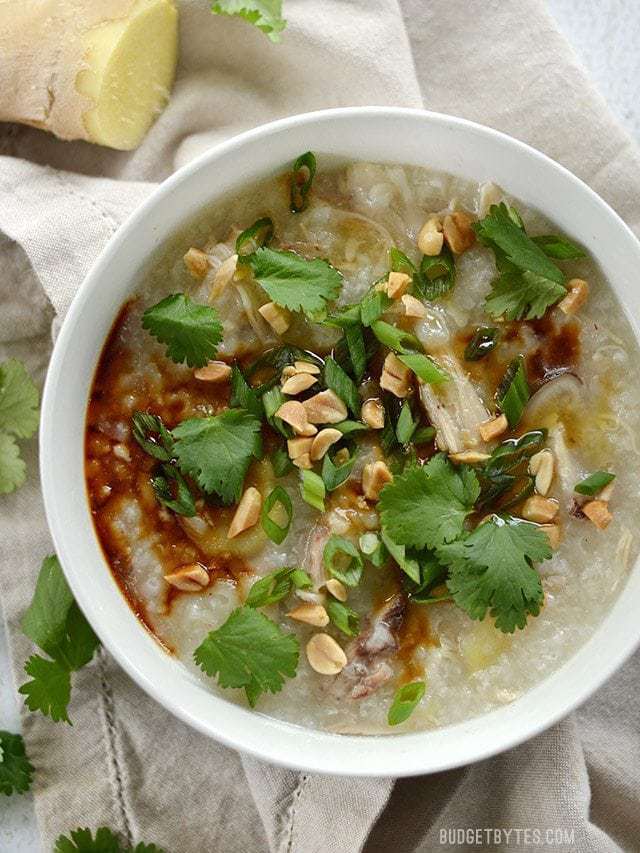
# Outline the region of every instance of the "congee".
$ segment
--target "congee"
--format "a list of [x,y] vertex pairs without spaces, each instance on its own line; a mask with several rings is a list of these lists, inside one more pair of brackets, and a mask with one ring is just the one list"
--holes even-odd
[[96,371],[86,420],[86,478],[96,532],[115,578],[137,616],[159,643],[220,696],[293,723],[341,733],[379,733],[426,729],[461,721],[511,702],[560,666],[588,639],[621,591],[637,547],[639,473],[637,345],[603,272],[570,237],[493,183],[481,185],[424,168],[317,160],[310,151],[281,173],[214,204],[160,250],[116,319]]

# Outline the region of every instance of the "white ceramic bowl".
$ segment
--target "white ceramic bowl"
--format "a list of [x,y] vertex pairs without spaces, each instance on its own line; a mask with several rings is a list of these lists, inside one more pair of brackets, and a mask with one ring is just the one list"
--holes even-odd
[[494,130],[444,115],[400,109],[356,108],[313,113],[294,117],[257,128],[211,150],[164,182],[113,237],[82,285],[65,320],[54,351],[44,393],[40,441],[41,472],[46,510],[55,546],[76,599],[106,647],[138,684],[169,710],[205,734],[274,763],[321,772],[377,776],[401,776],[432,772],[463,765],[508,749],[545,729],[579,705],[620,666],[640,641],[640,562],[631,573],[626,588],[591,639],[562,667],[512,704],[466,722],[422,733],[381,736],[342,736],[301,728],[247,710],[213,694],[156,643],[133,614],[110,573],[94,532],[85,492],[83,440],[87,399],[100,351],[121,304],[132,291],[152,252],[204,206],[253,180],[280,171],[307,149],[355,160],[383,161],[426,166],[478,181],[493,180],[522,201],[544,213],[563,231],[585,246],[606,272],[638,335],[640,245],[619,217],[584,183],[539,152]]

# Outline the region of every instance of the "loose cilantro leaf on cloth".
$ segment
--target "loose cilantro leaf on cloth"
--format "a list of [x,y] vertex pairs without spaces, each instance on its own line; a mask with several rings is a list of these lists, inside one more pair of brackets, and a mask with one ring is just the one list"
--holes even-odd
[[276,250],[264,247],[244,259],[250,266],[254,276],[273,302],[292,311],[302,311],[312,317],[320,316],[325,312],[327,303],[337,299],[342,286],[342,275],[325,260],[317,258],[308,260],[293,252]]
[[216,416],[189,419],[179,424],[172,432],[175,439],[174,449],[181,472],[194,478],[205,492],[218,494],[226,504],[239,500],[245,476],[252,459],[260,457],[262,446],[259,419],[243,409],[229,409]]
[[19,687],[19,692],[26,696],[25,702],[31,710],[39,710],[56,721],[63,720],[70,722],[67,712],[71,686],[70,674],[88,664],[100,642],[76,603],[68,586],[57,558],[53,555],[45,558],[40,571],[32,601],[23,618],[21,625],[23,632],[53,660],[49,660],[34,654],[25,665],[25,670],[32,680]]
[[488,611],[495,621],[496,627],[507,634],[525,627],[528,615],[538,616],[544,597],[540,576],[532,564],[552,557],[552,553],[546,534],[531,523],[510,517],[504,518],[494,515],[491,520],[480,525],[465,539],[444,547],[437,552],[450,563],[450,573],[447,585],[456,603],[474,619],[482,620]]
[[286,28],[286,21],[282,16],[282,0],[217,0],[213,3],[211,11],[216,14],[241,17],[261,30],[272,42],[276,43],[281,41],[280,33]]
[[394,726],[406,721],[411,715],[425,694],[426,686],[425,682],[421,681],[415,681],[404,685],[396,691],[393,701],[388,713],[388,725]]
[[480,493],[479,483],[473,470],[465,465],[455,466],[450,463],[445,454],[437,454],[423,467],[411,466],[382,489],[379,504],[383,529],[395,543],[420,549],[433,548],[442,543],[448,542],[461,535],[464,523]]
[[299,643],[294,635],[285,633],[274,623],[254,608],[245,606],[235,609],[224,624],[216,630],[210,632],[194,653],[195,662],[209,677],[217,676],[220,687],[244,688],[250,705],[254,707],[261,692],[279,692],[283,687],[285,677],[295,678],[299,655]]
[[13,793],[24,793],[31,787],[34,769],[27,757],[23,739],[20,735],[0,730],[0,793],[9,796]]
[[24,483],[26,476],[26,466],[20,455],[19,448],[15,438],[30,438],[37,429],[39,417],[38,403],[39,399],[38,391],[22,363],[14,358],[0,364],[0,495],[9,494]]
[[493,282],[491,292],[485,302],[485,309],[489,315],[495,319],[503,318],[507,320],[535,319],[540,318],[544,315],[548,308],[555,304],[565,296],[567,291],[562,285],[548,279],[529,272],[519,273],[512,273],[506,272]]
[[176,363],[186,362],[189,367],[201,367],[214,358],[223,335],[223,329],[216,310],[212,307],[195,303],[183,294],[172,294],[143,313],[142,324],[143,328],[149,331],[158,341],[167,345],[167,356]]
[[96,830],[95,839],[88,828],[80,828],[70,831],[70,838],[63,835],[59,836],[55,843],[54,853],[164,853],[163,849],[154,844],[139,843],[133,848],[121,845],[117,836],[109,829],[105,827],[101,827]]
[[0,432],[0,495],[5,494],[9,494],[24,483],[26,478],[26,466],[20,455],[20,451],[14,437]]
[[14,358],[0,364],[0,431],[11,434],[19,438],[30,438],[37,429],[39,418],[39,397],[38,390],[21,362]]
[[487,216],[473,225],[475,231],[481,242],[502,253],[508,262],[523,272],[529,272],[560,285],[564,284],[564,274],[547,256],[540,246],[535,243],[511,214],[510,209],[504,202],[498,205],[492,205]]

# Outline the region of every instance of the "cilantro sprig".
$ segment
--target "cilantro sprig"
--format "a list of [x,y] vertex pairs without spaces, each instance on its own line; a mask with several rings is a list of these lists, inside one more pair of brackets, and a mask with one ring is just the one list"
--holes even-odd
[[32,679],[19,688],[19,692],[25,696],[25,703],[31,711],[39,710],[56,722],[63,720],[71,724],[67,710],[71,692],[71,673],[80,669],[90,661],[100,642],[76,603],[65,579],[57,557],[53,555],[43,560],[32,601],[23,617],[21,625],[23,631],[49,658],[44,658],[37,654],[32,655],[25,664],[25,671]]
[[144,312],[141,325],[160,342],[167,345],[167,356],[176,363],[186,362],[189,367],[202,367],[216,356],[218,346],[222,340],[223,328],[215,308],[193,302],[186,294],[179,293],[170,295]]
[[14,793],[24,793],[31,787],[34,769],[27,758],[23,737],[0,729],[0,793],[9,796]]
[[244,688],[249,703],[253,708],[262,692],[276,693],[283,689],[285,678],[295,677],[299,656],[299,643],[295,636],[285,632],[276,624],[254,608],[245,606],[234,610],[224,624],[216,630],[210,632],[194,653],[194,661],[208,676],[217,677],[220,687]]
[[134,847],[122,845],[117,835],[110,829],[106,827],[99,827],[94,836],[88,828],[80,828],[70,831],[69,836],[61,835],[56,841],[53,853],[164,853],[163,849],[154,844],[148,844],[140,842]]
[[245,20],[263,32],[272,42],[276,43],[281,41],[280,33],[286,28],[286,21],[282,16],[282,0],[217,0],[212,4],[211,11],[215,14],[239,17]]
[[0,495],[9,494],[24,483],[26,476],[26,466],[20,455],[20,451],[16,438],[24,439],[29,438],[34,434],[38,426],[39,416],[39,397],[38,390],[21,362],[14,358],[0,364]]

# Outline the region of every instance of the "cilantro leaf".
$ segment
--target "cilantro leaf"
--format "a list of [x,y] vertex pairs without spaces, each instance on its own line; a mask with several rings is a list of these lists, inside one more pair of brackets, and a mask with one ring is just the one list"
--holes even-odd
[[285,633],[273,622],[254,608],[245,606],[235,609],[224,624],[216,630],[210,632],[194,653],[195,662],[209,676],[217,676],[220,687],[244,688],[250,705],[254,707],[261,692],[279,692],[283,686],[285,677],[295,678],[299,655],[299,643],[294,635]]
[[20,735],[0,730],[0,792],[8,796],[15,792],[24,793],[31,787],[34,769],[27,757],[23,739]]
[[211,11],[216,14],[241,17],[265,33],[272,42],[276,43],[281,40],[280,33],[286,28],[286,22],[282,17],[282,0],[217,0],[213,3]]
[[335,300],[339,295],[342,285],[342,275],[325,260],[318,258],[308,260],[291,251],[281,251],[263,247],[247,257],[245,262],[249,264],[254,276],[273,302],[292,311],[302,311],[311,316],[322,315],[326,309],[327,302]]
[[560,260],[572,260],[586,257],[587,253],[583,249],[564,237],[556,235],[542,235],[531,238],[541,248],[548,257]]
[[239,500],[245,476],[252,459],[261,457],[261,421],[243,409],[232,409],[215,416],[185,420],[172,431],[175,441],[174,451],[184,474],[193,476],[206,493],[217,493],[226,504]]
[[491,520],[480,525],[467,538],[439,550],[439,557],[448,554],[450,565],[450,574],[447,585],[456,603],[474,619],[483,620],[488,610],[497,628],[506,633],[525,627],[528,615],[538,616],[544,597],[540,576],[532,564],[552,557],[552,552],[546,534],[531,523],[511,517],[504,518],[494,515]]
[[462,534],[464,522],[480,493],[478,480],[472,469],[464,465],[454,467],[448,460],[445,454],[438,454],[422,467],[413,465],[398,476],[382,490],[379,503],[383,529],[395,543],[421,549],[426,547],[433,548],[442,543],[449,542]]
[[55,721],[63,720],[70,722],[67,712],[71,686],[70,673],[88,664],[100,642],[76,603],[64,577],[56,556],[49,556],[43,561],[32,601],[23,618],[21,625],[23,632],[54,660],[47,660],[35,654],[26,662],[25,671],[34,679],[20,687],[19,692],[26,696],[25,702],[31,710],[40,710]]
[[54,853],[165,853],[162,849],[154,844],[139,843],[133,848],[122,846],[117,836],[109,828],[101,827],[96,830],[95,839],[88,828],[79,828],[70,832],[70,838],[63,835],[59,836],[55,843]]
[[492,290],[485,302],[485,310],[493,319],[502,318],[507,320],[534,319],[540,318],[544,315],[548,308],[555,304],[566,295],[566,288],[553,281],[530,272],[519,273],[515,272],[505,272],[492,283]]
[[21,686],[18,691],[25,696],[25,704],[32,711],[40,711],[55,722],[64,721],[71,724],[67,711],[71,690],[70,670],[56,661],[48,660],[36,654],[31,656],[25,664],[25,671],[32,679]]
[[26,466],[20,455],[20,450],[13,436],[6,434],[0,432],[0,495],[5,494],[9,494],[24,483],[26,478]]
[[21,362],[14,358],[0,364],[0,431],[12,434],[19,438],[30,438],[37,429],[39,418],[39,411],[38,407],[39,397],[38,390]]
[[492,205],[487,216],[473,225],[479,239],[486,245],[499,250],[508,262],[524,272],[529,272],[560,285],[564,283],[564,274],[547,256],[540,246],[535,243],[526,233],[516,213],[516,216],[504,202],[498,205]]
[[159,341],[167,345],[167,356],[176,363],[186,362],[189,367],[202,367],[215,357],[218,346],[222,339],[223,329],[216,310],[212,307],[195,303],[183,294],[172,294],[144,312],[141,325]]

